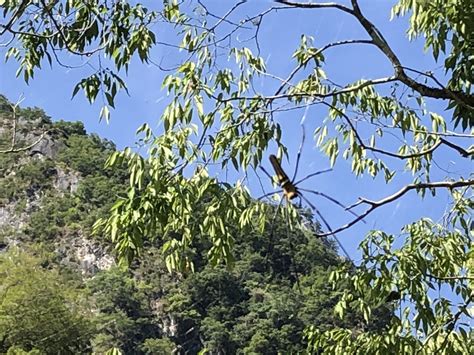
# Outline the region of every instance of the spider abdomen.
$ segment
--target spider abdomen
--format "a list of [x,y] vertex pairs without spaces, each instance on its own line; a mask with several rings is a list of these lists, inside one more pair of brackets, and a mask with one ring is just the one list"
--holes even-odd
[[278,183],[282,188],[287,199],[290,200],[294,198],[299,194],[294,184],[292,183],[287,175],[282,168],[278,159],[275,155],[270,155],[269,159],[272,165],[277,176]]

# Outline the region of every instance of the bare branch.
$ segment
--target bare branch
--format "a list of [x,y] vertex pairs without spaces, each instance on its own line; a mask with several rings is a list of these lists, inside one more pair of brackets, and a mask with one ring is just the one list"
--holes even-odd
[[427,276],[434,279],[446,281],[451,281],[449,280],[457,281],[470,280],[474,280],[474,277],[468,276],[452,276],[442,277],[428,274]]
[[[374,44],[372,40],[343,40],[345,41],[341,41],[330,43],[324,46],[317,51],[314,55],[315,56],[319,55],[327,49],[343,45],[352,44]],[[296,73],[304,67],[312,58],[312,56],[302,63],[297,67],[289,74],[288,78],[283,81],[283,83],[276,92],[276,96],[277,95],[282,91],[285,86],[289,84],[290,80],[292,80]]]
[[443,138],[440,138],[440,141],[444,144],[457,151],[464,157],[468,157],[469,156],[474,155],[474,149],[467,150],[451,142],[450,142]]
[[358,85],[351,86],[335,91],[323,94],[317,93],[304,93],[284,94],[280,94],[268,96],[234,96],[226,98],[219,98],[213,95],[212,97],[219,102],[225,103],[226,102],[243,100],[254,101],[266,101],[270,102],[282,99],[310,98],[320,98],[322,99],[331,97],[360,90],[365,87],[372,85],[377,85],[389,83],[398,80],[393,76],[381,78],[368,80],[363,82]]
[[219,15],[213,14],[213,13],[209,11],[208,7],[201,1],[203,0],[197,0],[198,3],[203,9],[206,13],[208,15],[222,22],[222,21],[234,26],[246,29],[251,29],[248,27],[243,27],[239,24],[229,20],[226,18]]
[[342,110],[335,106],[325,102],[321,102],[330,107],[338,112],[345,120],[350,127],[354,134],[357,141],[362,148],[371,151],[403,160],[413,158],[420,157],[425,155],[430,154],[435,150],[443,143],[441,139],[439,140],[429,148],[423,151],[415,153],[407,154],[401,154],[395,153],[378,148],[374,147],[368,146],[364,143],[359,133],[348,115],[345,114]]
[[315,9],[320,8],[335,8],[348,13],[353,14],[353,10],[347,7],[340,4],[334,3],[313,3],[307,2],[307,3],[291,1],[281,0],[275,0],[275,2],[290,6],[292,7],[299,8]]
[[26,146],[17,148],[16,147],[17,124],[18,124],[17,112],[17,108],[23,99],[20,99],[16,104],[10,105],[12,109],[12,135],[10,148],[4,150],[0,150],[0,154],[15,153],[29,150],[39,143],[42,139],[43,140],[47,133],[49,133],[49,130],[44,131],[37,140]]
[[219,26],[222,22],[226,21],[228,16],[229,16],[240,6],[245,3],[246,3],[247,0],[241,0],[241,1],[235,4],[232,8],[228,10],[226,14],[220,18],[219,19],[216,23],[210,30],[211,31],[212,31]]
[[376,209],[382,206],[390,203],[398,199],[411,190],[446,188],[451,189],[469,186],[474,186],[474,180],[460,180],[458,181],[447,181],[411,184],[407,185],[395,193],[379,201],[374,201],[363,198],[359,198],[359,201],[347,208],[350,209],[362,204],[366,204],[370,206],[366,211],[348,223],[331,232],[319,234],[315,235],[318,237],[323,237],[338,233],[349,228],[360,221]]
[[5,150],[0,150],[0,154],[7,153],[15,153],[29,150],[41,142],[44,138],[49,132],[49,130],[46,130],[41,134],[39,138],[32,143],[26,146],[19,148],[12,148]]
[[440,89],[427,86],[414,80],[407,75],[399,59],[388,44],[386,40],[377,28],[363,15],[357,2],[357,0],[351,0],[353,7],[353,11],[349,13],[354,15],[372,39],[374,43],[384,54],[390,61],[394,68],[396,78],[407,86],[425,96],[443,99],[453,99],[464,105],[466,105],[472,109],[474,106],[474,95],[470,95],[461,91],[454,91],[444,88]]

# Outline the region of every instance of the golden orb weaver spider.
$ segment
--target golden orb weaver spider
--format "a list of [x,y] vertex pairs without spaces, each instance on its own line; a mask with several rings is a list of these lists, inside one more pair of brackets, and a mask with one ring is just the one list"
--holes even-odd
[[[290,179],[282,167],[279,159],[273,154],[268,157],[276,175],[276,179],[266,171],[264,167],[260,166],[261,170],[273,181],[276,181],[280,187],[287,202],[292,203],[290,202],[298,196],[300,199],[300,206],[303,199],[316,214],[329,232],[332,233],[332,229],[326,219],[315,205],[306,197],[301,193],[304,192],[320,196],[357,217],[359,217],[357,214],[349,209],[336,199],[325,193],[298,187],[298,185],[310,178],[333,170],[331,168],[309,174],[303,178],[296,181],[296,177],[301,157],[301,153],[305,137],[303,126],[303,134],[301,144],[297,154],[294,174],[292,179]],[[334,238],[341,249],[349,260],[351,259],[348,253],[335,235],[333,234]],[[283,200],[281,199],[275,212],[275,218]],[[260,197],[260,199],[273,195],[276,192],[272,192]],[[317,232],[314,236],[318,237]]]

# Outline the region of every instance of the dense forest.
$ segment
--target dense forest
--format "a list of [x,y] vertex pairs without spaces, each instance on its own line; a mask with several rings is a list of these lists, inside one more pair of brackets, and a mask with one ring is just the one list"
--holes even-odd
[[[115,349],[125,354],[159,354],[182,353],[194,354],[205,351],[210,354],[256,354],[297,353],[305,350],[304,330],[307,325],[315,325],[322,330],[342,325],[356,329],[379,329],[388,320],[389,308],[385,306],[377,323],[367,327],[355,312],[340,320],[332,311],[342,292],[330,286],[329,275],[335,267],[351,263],[339,256],[333,243],[328,240],[314,238],[310,232],[289,227],[282,217],[269,218],[265,235],[235,233],[235,260],[232,266],[211,265],[207,257],[208,245],[197,246],[193,251],[194,272],[168,272],[161,253],[163,245],[159,235],[128,269],[116,265],[113,244],[102,235],[93,232],[93,224],[107,213],[126,188],[128,175],[127,167],[108,169],[104,168],[106,161],[115,148],[114,144],[93,134],[88,134],[80,122],[53,121],[39,108],[16,108],[4,97],[0,97],[2,148],[8,147],[14,134],[18,149],[0,154],[1,251],[0,262],[0,352],[10,354],[102,353]],[[320,228],[308,211],[304,211],[310,230]]]

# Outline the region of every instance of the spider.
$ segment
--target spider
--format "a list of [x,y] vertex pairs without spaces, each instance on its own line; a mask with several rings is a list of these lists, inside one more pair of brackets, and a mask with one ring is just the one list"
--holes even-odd
[[[297,154],[294,174],[291,180],[285,172],[276,156],[272,154],[269,158],[271,164],[275,172],[276,176],[276,181],[281,188],[281,190],[276,192],[283,192],[283,195],[288,203],[297,197],[300,198],[300,207],[301,205],[301,200],[305,201],[320,219],[329,232],[333,232],[329,224],[321,213],[314,204],[309,201],[302,192],[310,193],[324,198],[333,203],[357,217],[357,214],[350,210],[336,199],[322,192],[302,188],[297,186],[309,178],[332,171],[331,168],[309,174],[303,178],[295,181],[299,165],[303,145],[305,137],[303,128],[303,135],[300,147]],[[348,254],[336,236],[334,236],[339,246],[346,256],[350,259]],[[273,181],[275,180],[265,169],[264,167],[260,166],[261,170]],[[283,200],[281,199],[275,212],[274,220]],[[267,197],[275,193],[274,192],[263,195],[260,199]]]

